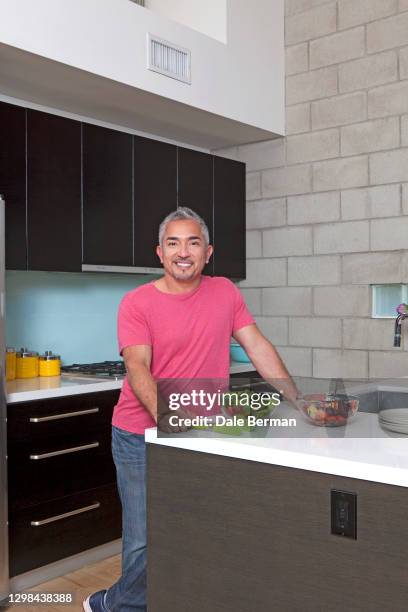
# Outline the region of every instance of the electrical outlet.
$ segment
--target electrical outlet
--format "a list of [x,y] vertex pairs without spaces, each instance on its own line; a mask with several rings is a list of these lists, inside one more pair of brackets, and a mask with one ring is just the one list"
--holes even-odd
[[353,493],[336,490],[331,490],[331,534],[338,535],[354,539],[357,539],[357,494]]

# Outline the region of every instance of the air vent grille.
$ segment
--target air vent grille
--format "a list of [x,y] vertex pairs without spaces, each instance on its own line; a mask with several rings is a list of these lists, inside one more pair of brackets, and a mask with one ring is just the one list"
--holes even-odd
[[139,5],[144,7],[145,5],[145,0],[130,0],[133,2]]
[[191,52],[187,49],[176,46],[166,41],[148,34],[148,68],[151,70],[186,83],[191,84]]

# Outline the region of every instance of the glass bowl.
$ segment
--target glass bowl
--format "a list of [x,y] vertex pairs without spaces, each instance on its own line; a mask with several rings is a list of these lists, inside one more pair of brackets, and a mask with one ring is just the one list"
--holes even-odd
[[318,426],[334,427],[346,425],[351,418],[358,412],[359,400],[356,396],[339,394],[315,394],[313,395],[304,395],[298,405],[300,410],[307,420]]

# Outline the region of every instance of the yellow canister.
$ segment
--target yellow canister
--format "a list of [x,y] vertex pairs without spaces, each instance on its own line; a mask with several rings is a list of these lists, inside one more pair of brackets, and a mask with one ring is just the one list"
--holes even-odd
[[6,347],[6,380],[8,381],[15,380],[16,376],[16,352],[15,348],[10,347]]
[[40,355],[39,360],[39,376],[42,377],[59,376],[61,371],[61,360],[59,355],[55,355],[50,351],[45,351],[45,355]]
[[21,350],[17,353],[16,358],[16,378],[33,378],[39,376],[39,367],[38,352],[30,351],[26,348],[21,348]]

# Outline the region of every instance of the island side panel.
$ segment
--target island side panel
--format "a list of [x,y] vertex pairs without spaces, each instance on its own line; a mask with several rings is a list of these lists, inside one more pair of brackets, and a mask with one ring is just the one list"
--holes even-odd
[[[404,488],[168,447],[148,443],[148,612],[210,612],[268,612],[272,610],[313,612],[317,610],[370,612],[406,609],[408,594],[408,490]],[[357,541],[330,534],[330,489],[338,489],[357,493]]]

